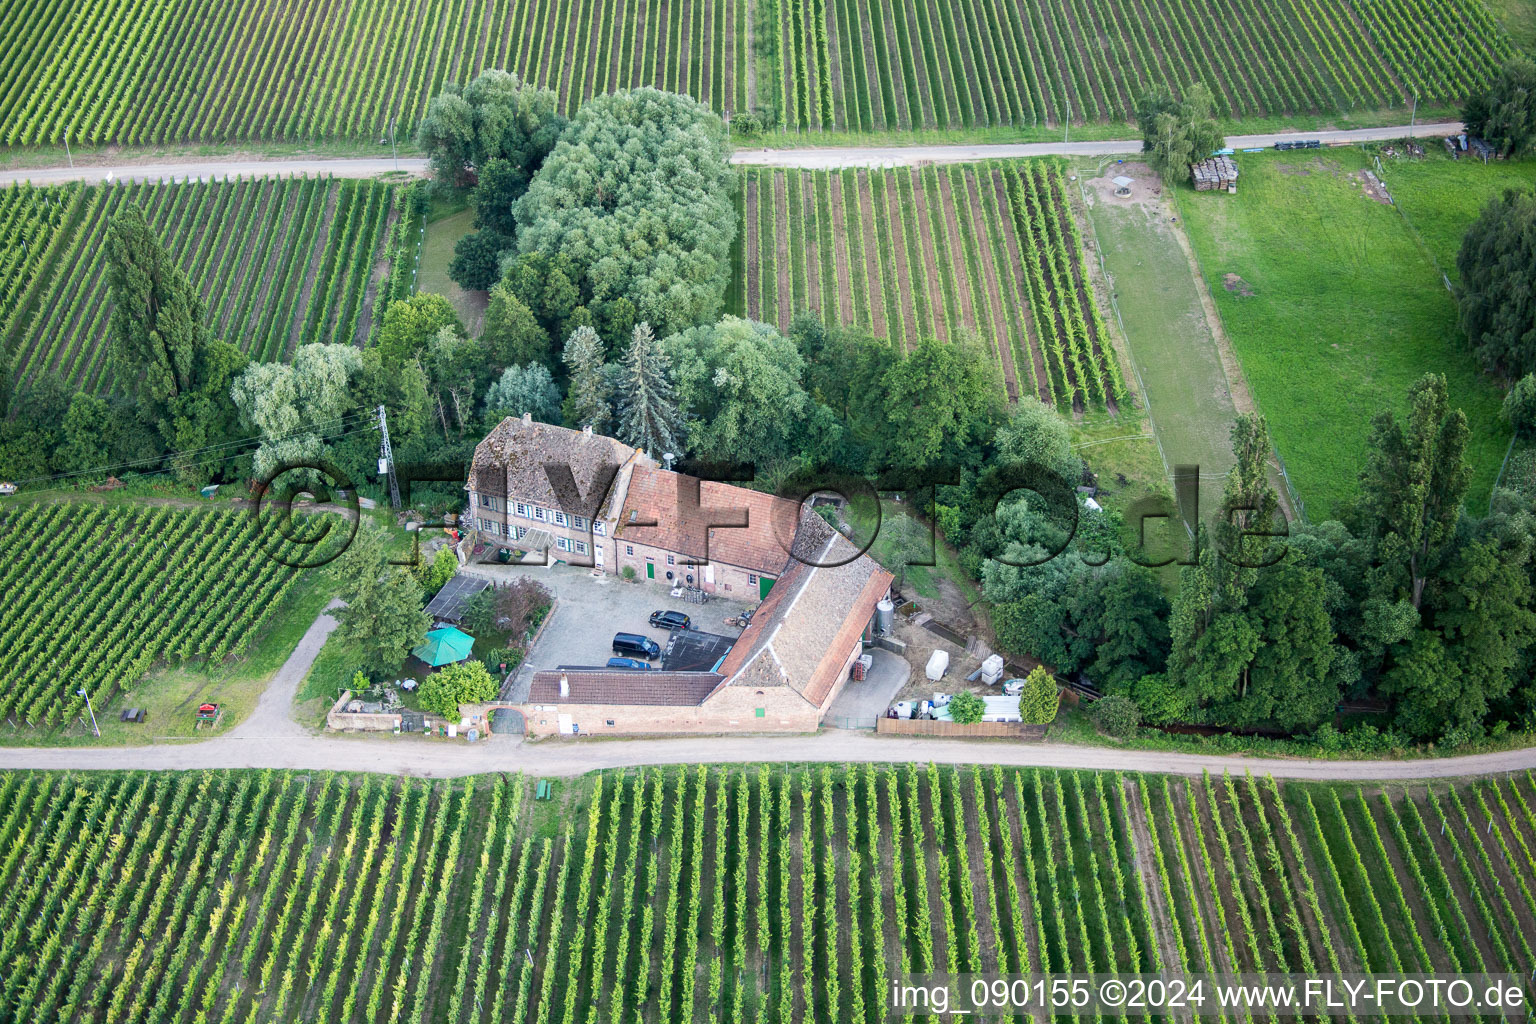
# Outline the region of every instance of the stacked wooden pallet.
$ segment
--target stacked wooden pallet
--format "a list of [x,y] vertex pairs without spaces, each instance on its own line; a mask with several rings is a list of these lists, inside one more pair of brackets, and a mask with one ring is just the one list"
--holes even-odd
[[1192,183],[1197,191],[1225,190],[1235,191],[1239,172],[1236,163],[1228,156],[1223,155],[1210,158],[1192,165],[1191,170]]

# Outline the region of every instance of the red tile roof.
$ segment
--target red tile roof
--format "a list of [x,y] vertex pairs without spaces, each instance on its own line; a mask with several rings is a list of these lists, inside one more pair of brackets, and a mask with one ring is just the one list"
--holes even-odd
[[[620,670],[552,671],[537,672],[531,681],[528,704],[574,704],[680,706],[698,706],[716,687],[723,677],[714,673]],[[570,694],[560,696],[561,675],[567,678]]]
[[644,544],[702,562],[736,566],[751,572],[777,577],[784,569],[799,517],[799,507],[795,502],[766,493],[637,465],[618,518],[618,535],[627,542]]
[[790,563],[721,666],[720,672],[729,678],[725,685],[788,686],[813,705],[821,706],[839,680],[844,660],[874,614],[876,604],[888,592],[893,576],[866,555],[857,555],[853,545],[830,529],[818,516],[807,514],[796,542],[798,558]]

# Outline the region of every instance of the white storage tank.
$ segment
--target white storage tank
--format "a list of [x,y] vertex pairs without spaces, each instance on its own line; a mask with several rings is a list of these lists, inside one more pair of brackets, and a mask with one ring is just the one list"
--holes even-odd
[[884,598],[877,604],[876,615],[876,634],[882,636],[888,636],[892,630],[895,605],[889,598]]
[[949,663],[949,655],[947,651],[941,650],[935,650],[928,661],[926,668],[926,676],[931,682],[941,679],[947,670]]
[[996,685],[1002,677],[1004,670],[1004,660],[1001,655],[994,654],[983,660],[981,668],[981,681],[987,685]]

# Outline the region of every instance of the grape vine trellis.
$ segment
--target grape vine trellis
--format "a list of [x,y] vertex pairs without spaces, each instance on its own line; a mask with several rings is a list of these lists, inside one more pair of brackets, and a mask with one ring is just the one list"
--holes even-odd
[[56,727],[84,713],[83,689],[100,712],[122,686],[136,682],[156,661],[205,658],[213,662],[240,656],[299,575],[264,552],[259,524],[250,514],[233,511],[187,511],[169,507],[133,508],[61,503],[19,506],[0,517],[0,588],[8,597],[0,613],[0,649],[7,653],[0,667],[0,719],[41,727]]
[[667,1021],[886,1021],[887,977],[896,970],[1060,971],[1245,970],[1489,970],[1528,975],[1536,784],[1529,775],[1459,784],[1364,789],[1244,778],[1168,780],[1025,769],[858,765],[797,768],[738,766],[618,770],[558,784],[556,806],[530,803],[532,780],[500,775],[449,782],[288,772],[0,773],[0,1016],[7,1020],[266,1021],[610,1024],[665,1007]]

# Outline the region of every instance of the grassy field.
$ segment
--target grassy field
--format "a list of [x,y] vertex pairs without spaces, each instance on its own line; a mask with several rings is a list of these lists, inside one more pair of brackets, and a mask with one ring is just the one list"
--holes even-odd
[[429,210],[421,247],[416,291],[444,294],[454,306],[471,336],[478,337],[482,330],[485,312],[488,304],[488,292],[467,291],[454,282],[448,273],[456,243],[473,229],[473,210],[465,209],[435,216],[435,211]]
[[494,1022],[752,1020],[863,1023],[890,1019],[889,980],[900,973],[1286,972],[1291,971],[1495,972],[1530,977],[1536,788],[1528,775],[1449,784],[1357,788],[1230,777],[1190,779],[975,766],[746,766],[630,770],[555,781],[550,801],[533,800],[533,780],[507,774],[450,781],[290,772],[0,773],[0,834],[15,842],[0,871],[0,1012],[6,1020],[241,1020]]
[[1528,50],[1536,50],[1536,3],[1531,0],[1487,0],[1488,6],[1500,25],[1514,44]]
[[1457,326],[1455,304],[1427,252],[1394,208],[1367,195],[1359,179],[1368,157],[1352,149],[1306,155],[1266,154],[1240,156],[1241,183],[1238,195],[1180,192],[1178,199],[1204,275],[1260,411],[1264,413],[1310,519],[1323,520],[1355,493],[1356,477],[1365,459],[1368,420],[1383,408],[1402,414],[1408,386],[1429,369],[1446,375],[1453,404],[1466,412],[1473,430],[1468,454],[1474,470],[1469,506],[1484,508],[1510,436],[1498,417],[1502,391],[1477,371]]
[[[1111,164],[1101,171],[1082,170],[1085,191],[1091,204],[1088,214],[1120,316],[1136,373],[1134,384],[1142,394],[1166,464],[1162,478],[1177,465],[1198,465],[1205,479],[1201,489],[1201,505],[1206,515],[1217,508],[1222,488],[1221,476],[1233,465],[1230,432],[1236,410],[1216,343],[1172,222],[1173,209],[1157,191],[1158,181],[1143,164]],[[1129,198],[1115,197],[1107,179],[1123,175],[1136,180]]]
[[1454,160],[1441,148],[1427,147],[1425,159],[1383,158],[1384,179],[1401,213],[1424,242],[1437,265],[1453,283],[1460,283],[1455,261],[1465,233],[1487,203],[1512,188],[1529,190],[1536,185],[1536,160],[1482,162],[1471,158]]

